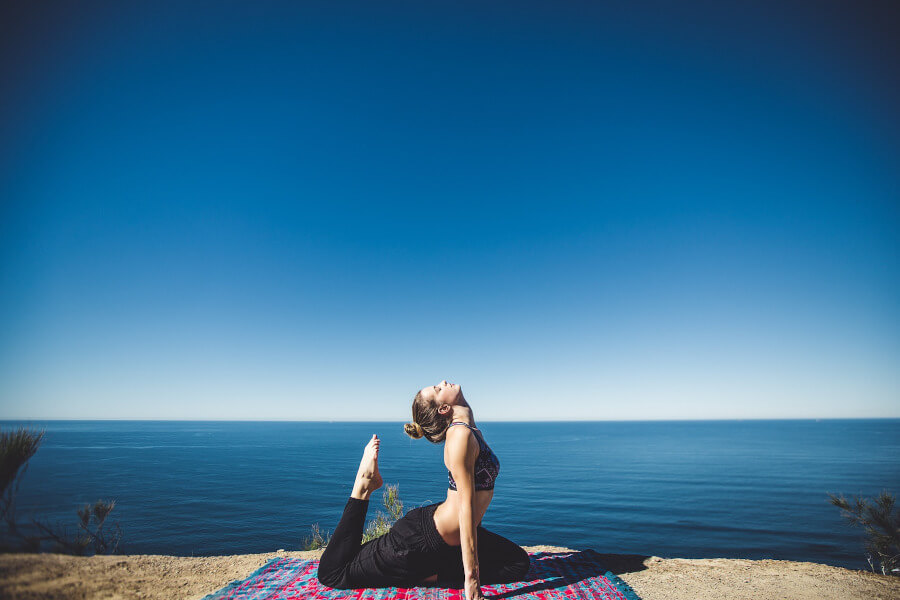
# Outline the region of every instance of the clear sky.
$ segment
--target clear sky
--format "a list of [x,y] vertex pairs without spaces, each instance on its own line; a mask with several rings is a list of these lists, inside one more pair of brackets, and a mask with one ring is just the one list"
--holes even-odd
[[900,403],[900,10],[896,2],[240,2],[18,2],[3,2],[0,29],[0,418],[82,418],[408,420],[415,390],[443,379],[460,383],[480,420],[899,417]]

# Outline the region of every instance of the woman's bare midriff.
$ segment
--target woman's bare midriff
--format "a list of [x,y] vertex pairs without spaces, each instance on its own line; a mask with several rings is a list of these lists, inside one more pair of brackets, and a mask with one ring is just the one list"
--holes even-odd
[[[434,515],[434,520],[437,530],[445,542],[452,546],[460,546],[459,505],[459,496],[457,491],[447,488],[447,499],[436,508]],[[484,515],[491,502],[495,490],[479,490],[474,492],[473,515],[476,526],[480,525]]]

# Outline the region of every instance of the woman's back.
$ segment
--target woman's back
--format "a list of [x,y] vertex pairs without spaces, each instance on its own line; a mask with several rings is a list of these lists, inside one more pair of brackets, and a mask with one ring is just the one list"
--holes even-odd
[[[490,463],[496,461],[496,457],[487,445],[478,429],[461,422],[457,423],[465,425],[471,430],[470,437],[476,443],[469,443],[467,450],[467,464],[474,464],[479,462],[479,457],[489,468],[493,472],[489,475],[484,473],[480,476],[476,475],[475,480],[483,485],[476,484],[476,488],[482,487],[489,477],[491,487],[487,489],[473,489],[473,515],[476,525],[480,525],[493,497],[493,479],[496,475],[496,469],[490,468]],[[438,531],[443,539],[449,544],[455,546],[460,544],[459,518],[460,504],[459,491],[453,487],[448,487],[446,500],[435,510],[434,519]],[[445,443],[444,458],[449,470],[447,443],[458,443],[461,439]],[[486,454],[482,456],[482,452],[489,453],[492,460]]]

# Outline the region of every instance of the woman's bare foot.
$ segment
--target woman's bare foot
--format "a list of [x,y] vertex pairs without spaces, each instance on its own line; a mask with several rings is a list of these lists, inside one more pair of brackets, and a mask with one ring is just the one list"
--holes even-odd
[[365,448],[358,472],[355,480],[351,497],[363,500],[368,500],[372,493],[377,489],[382,486],[382,479],[378,470],[377,461],[380,441],[375,434],[368,443]]

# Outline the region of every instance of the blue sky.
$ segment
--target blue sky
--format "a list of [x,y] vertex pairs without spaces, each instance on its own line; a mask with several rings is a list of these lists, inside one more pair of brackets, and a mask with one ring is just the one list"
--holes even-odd
[[84,3],[56,6],[5,2],[0,39],[0,418],[86,418],[408,420],[414,391],[444,378],[460,383],[480,420],[899,417],[900,394],[900,11],[885,3],[394,3]]

